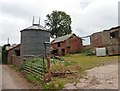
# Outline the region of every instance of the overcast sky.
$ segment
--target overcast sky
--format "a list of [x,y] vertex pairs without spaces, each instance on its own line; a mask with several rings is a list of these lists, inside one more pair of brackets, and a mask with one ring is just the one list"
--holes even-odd
[[10,44],[16,44],[20,43],[20,30],[21,30],[32,25],[32,16],[41,17],[41,25],[45,26],[44,25],[44,20],[46,19],[46,15],[49,14],[51,14],[53,10],[64,11],[71,16],[72,22],[72,32],[81,37],[89,35],[95,32],[101,31],[104,30],[109,29],[112,27],[116,27],[118,24],[118,1],[120,0],[0,0],[0,41],[0,45],[7,43],[7,39],[9,36],[10,40]]

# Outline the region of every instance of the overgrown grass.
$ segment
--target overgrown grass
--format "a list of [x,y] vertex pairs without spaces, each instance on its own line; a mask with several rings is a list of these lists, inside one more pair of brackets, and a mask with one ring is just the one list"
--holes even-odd
[[[31,82],[35,82],[41,87],[45,89],[62,89],[66,83],[71,83],[79,81],[80,78],[85,75],[85,71],[87,70],[95,67],[98,66],[105,64],[105,63],[114,62],[118,60],[118,56],[110,56],[102,57],[90,56],[86,56],[86,54],[82,53],[84,54],[75,54],[67,55],[61,58],[65,59],[63,60],[65,61],[61,61],[54,59],[51,60],[51,71],[53,72],[58,71],[63,72],[67,70],[73,71],[77,71],[77,74],[69,75],[65,77],[52,77],[52,81],[46,83],[39,80],[39,77],[34,76],[36,75],[30,74],[26,74],[26,76],[27,80]],[[42,59],[36,58],[32,59],[28,59],[28,63],[29,65],[33,63],[36,64],[41,64],[42,61],[39,61]],[[29,62],[33,62],[31,63]],[[26,62],[27,64],[27,61]]]
[[52,80],[52,81],[47,83],[42,86],[44,89],[62,89],[64,86],[64,80],[61,79],[61,81],[58,77],[59,80],[55,79],[57,80]]
[[[61,89],[63,88],[65,83],[70,82],[74,82],[76,78],[77,81],[77,78],[73,76],[65,77],[67,78],[61,77],[52,77],[52,81],[46,83],[42,81],[36,76],[34,74],[30,74],[26,73],[24,75],[29,82],[31,82],[35,83],[41,87],[45,89]],[[72,68],[73,71],[77,71],[75,70],[79,71],[81,70],[80,67],[79,68],[76,64],[76,62],[72,61],[61,61],[56,59],[52,59],[54,60],[51,60],[51,71],[53,72],[58,71],[63,72],[68,70]],[[42,60],[39,58],[30,58],[26,59],[26,60],[23,65],[24,68],[24,64],[30,65],[33,66],[35,64],[39,64],[37,65],[42,64]],[[75,65],[77,66],[72,66]]]
[[[63,78],[58,77],[54,77],[53,76],[52,81],[42,84],[42,88],[47,89],[63,89],[65,84],[65,83],[70,82],[68,83],[73,83],[75,81],[71,80],[73,78],[67,78],[69,77]],[[77,77],[76,80],[78,81]]]
[[86,56],[86,53],[81,53],[83,54],[75,54],[67,55],[63,57],[61,57],[65,60],[63,61],[58,61],[57,59],[57,62],[54,58],[55,62],[55,63],[52,62],[51,66],[51,70],[52,72],[59,71],[63,72],[67,70],[73,71],[77,71],[78,73],[75,75],[69,75],[65,77],[52,77],[52,81],[48,83],[43,85],[43,88],[46,89],[62,89],[66,83],[71,83],[79,81],[79,79],[85,75],[86,74],[85,71],[87,70],[95,67],[98,66],[111,62],[114,62],[118,60],[118,56],[108,56],[104,57],[90,56]]
[[85,70],[90,69],[97,66],[110,62],[113,62],[118,60],[118,56],[107,56],[103,57],[91,56],[85,56],[85,54],[77,54],[73,55],[68,55],[64,57],[63,58],[67,61],[75,62],[77,64],[83,69]]
[[41,83],[42,83],[42,82],[39,77],[40,76],[37,76],[33,74],[25,73],[24,75],[27,79],[29,82],[33,82],[38,84]]
[[[48,82],[47,83],[40,80],[39,77],[35,76],[37,75],[31,74],[26,73],[25,75],[24,73],[24,75],[27,80],[28,81],[33,83],[40,87],[40,88],[45,89],[62,89],[64,86],[65,81],[61,79],[60,81],[60,78],[53,78],[52,81]],[[66,80],[66,79],[65,78],[65,80]]]
[[15,65],[7,65],[12,69],[17,71],[21,71],[22,70],[21,67],[19,67]]
[[[51,70],[54,72],[55,71],[60,71],[62,72],[66,70],[71,70],[79,72],[76,74],[78,75],[74,75],[68,76],[64,78],[57,77],[53,77],[53,82],[52,80],[50,84],[57,83],[59,84],[60,81],[64,81],[63,82],[62,84],[64,85],[66,83],[71,82],[71,83],[79,81],[79,79],[85,75],[86,74],[85,71],[89,69],[93,68],[97,66],[103,65],[110,62],[116,62],[118,60],[118,56],[108,56],[104,57],[90,56],[86,56],[86,53],[81,53],[83,54],[73,54],[67,55],[61,58],[65,59],[64,60],[64,62],[58,62],[55,64],[51,66]],[[51,87],[52,86],[54,85],[50,85],[50,89]],[[49,87],[48,85],[47,87]],[[60,86],[59,88],[61,88]]]

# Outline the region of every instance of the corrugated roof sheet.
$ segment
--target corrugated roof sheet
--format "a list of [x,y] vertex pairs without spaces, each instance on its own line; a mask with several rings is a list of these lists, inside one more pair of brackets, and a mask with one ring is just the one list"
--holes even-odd
[[52,43],[55,43],[64,41],[71,37],[72,35],[76,35],[74,34],[67,34],[67,35],[59,37],[53,40]]
[[30,29],[40,30],[44,30],[48,31],[46,28],[41,25],[35,24],[32,26],[30,26],[22,30],[22,31],[25,30],[30,30],[28,29],[32,30]]
[[35,26],[31,26],[25,29],[37,29],[46,30],[46,28],[44,28],[44,27],[40,25],[39,26],[37,25],[33,25]]

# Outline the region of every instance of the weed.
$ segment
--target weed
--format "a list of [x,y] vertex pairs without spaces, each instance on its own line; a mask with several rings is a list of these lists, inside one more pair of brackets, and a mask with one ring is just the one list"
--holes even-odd
[[21,68],[16,66],[17,65],[9,65],[10,68],[16,70],[17,71],[21,71]]
[[32,82],[33,81],[37,81],[36,77],[32,74],[26,74],[26,77],[28,81]]
[[57,78],[55,81],[55,79],[52,81],[43,85],[43,88],[46,89],[62,89],[63,88],[65,83],[64,80],[59,80],[59,77],[57,81]]

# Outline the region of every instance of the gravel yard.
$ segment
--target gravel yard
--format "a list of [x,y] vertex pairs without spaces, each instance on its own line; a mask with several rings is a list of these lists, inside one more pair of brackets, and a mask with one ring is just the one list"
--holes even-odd
[[81,78],[79,82],[75,83],[69,83],[65,84],[64,88],[67,89],[117,89],[118,87],[118,63],[111,63],[113,64],[108,64],[103,66],[92,68],[94,69],[87,70],[87,75],[85,77]]

